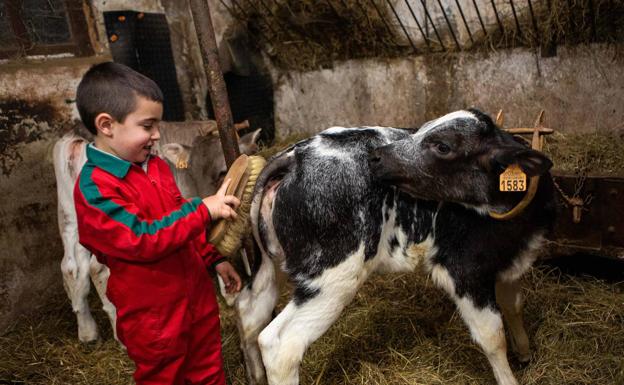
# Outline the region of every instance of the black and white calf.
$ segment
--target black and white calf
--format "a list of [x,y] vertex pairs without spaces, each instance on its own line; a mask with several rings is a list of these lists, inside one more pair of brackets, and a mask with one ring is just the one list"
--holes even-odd
[[[543,154],[529,149],[495,126],[489,117],[475,110],[455,112],[428,123],[418,130],[376,127],[352,128],[331,128],[274,156],[258,179],[252,207],[253,232],[262,252],[262,261],[256,266],[254,279],[241,293],[237,302],[243,348],[251,383],[264,383],[265,373],[270,385],[297,385],[299,365],[306,349],[330,327],[371,273],[410,271],[421,263],[434,280],[455,302],[474,339],[486,354],[499,384],[517,384],[508,363],[502,313],[508,322],[513,344],[522,360],[529,359],[529,347],[521,316],[522,297],[516,280],[531,266],[542,237],[552,222],[554,210],[551,180],[547,173],[552,164]],[[504,222],[489,218],[488,211],[506,211],[522,198],[522,193],[498,192],[499,174],[512,163],[517,163],[529,175],[544,175],[534,200],[520,216]],[[274,320],[269,320],[277,299],[272,260],[278,262],[295,286],[292,299]]]

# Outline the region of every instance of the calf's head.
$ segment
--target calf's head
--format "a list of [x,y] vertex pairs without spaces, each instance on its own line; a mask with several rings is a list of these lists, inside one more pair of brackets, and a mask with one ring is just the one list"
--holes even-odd
[[[214,194],[223,181],[227,169],[219,137],[212,135],[198,136],[194,139],[192,148],[178,143],[171,143],[163,145],[163,154],[168,161],[174,172],[178,186],[185,197],[199,196],[203,197]],[[261,128],[240,137],[239,146],[241,153],[251,155],[258,151],[257,141]],[[174,168],[181,162],[186,164],[187,168]]]
[[518,164],[528,177],[547,173],[553,163],[539,151],[532,150],[509,134],[499,129],[490,117],[477,110],[471,109],[454,112],[427,123],[407,138],[373,150],[370,155],[369,162],[372,174],[376,180],[395,185],[417,198],[440,201],[455,202],[478,206],[485,205],[496,205],[507,199],[499,191],[499,176],[510,164]]

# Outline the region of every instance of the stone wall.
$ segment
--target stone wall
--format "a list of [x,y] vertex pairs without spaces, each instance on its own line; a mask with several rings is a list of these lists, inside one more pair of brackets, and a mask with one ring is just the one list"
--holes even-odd
[[460,53],[452,55],[436,55],[384,60],[357,60],[337,64],[334,68],[308,72],[273,72],[276,82],[275,101],[276,135],[282,138],[301,132],[316,132],[333,125],[364,125],[415,126],[449,111],[470,107],[476,107],[493,114],[504,108],[506,126],[523,126],[531,125],[540,109],[546,109],[545,124],[565,132],[590,132],[599,129],[612,129],[623,130],[624,111],[621,107],[624,100],[624,62],[621,57],[622,46],[590,45],[591,46],[559,47],[557,56],[544,58],[525,48],[487,53]]

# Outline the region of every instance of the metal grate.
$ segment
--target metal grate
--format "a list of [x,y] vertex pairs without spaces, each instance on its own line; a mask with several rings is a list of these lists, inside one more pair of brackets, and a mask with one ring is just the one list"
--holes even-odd
[[322,64],[321,55],[330,60],[376,56],[393,56],[465,50],[481,47],[500,48],[518,46],[550,48],[559,44],[574,44],[588,42],[621,41],[624,34],[624,2],[617,0],[324,0],[320,1],[284,0],[219,0],[233,16],[244,24],[258,40],[260,47],[275,57],[290,55],[316,56],[316,62]]

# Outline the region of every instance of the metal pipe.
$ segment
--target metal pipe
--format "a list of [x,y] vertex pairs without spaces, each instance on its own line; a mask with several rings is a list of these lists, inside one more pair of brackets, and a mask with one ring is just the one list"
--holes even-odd
[[471,43],[474,44],[474,42],[472,34],[467,22],[461,6],[458,0],[455,0],[455,2],[457,6],[464,24],[468,33]]
[[387,3],[390,7],[392,11],[399,23],[402,29],[409,41],[409,42],[412,47],[415,54],[419,52],[418,51],[409,34],[407,30],[403,24],[393,5],[391,4],[390,0],[386,0]]
[[501,34],[504,34],[504,29],[500,19],[498,13],[494,0],[491,0],[491,2],[496,18]]
[[522,37],[523,39],[523,34],[521,29],[514,5],[513,0],[509,0],[509,1],[512,11],[516,26],[516,28],[517,32],[521,39]]
[[428,38],[425,33],[420,24],[411,6],[408,1],[409,0],[404,0],[421,34],[429,51],[431,51],[431,47],[430,47]]
[[539,45],[540,39],[541,41],[539,29],[537,23],[533,9],[531,0],[528,0],[528,5],[534,31],[535,31],[536,37],[536,41]]
[[461,47],[458,41],[454,32],[451,24],[442,5],[440,0],[437,0],[439,6],[443,14],[445,20],[457,47],[458,50],[461,50]]
[[483,21],[480,13],[479,8],[476,3],[476,0],[472,0],[473,4],[475,9],[481,26],[484,33],[484,36],[487,36],[488,34]]
[[389,33],[390,39],[395,46],[399,46],[398,45],[394,39],[394,33],[388,23],[385,19],[381,11],[378,7],[374,0],[369,0],[373,5],[377,13],[378,14]]
[[216,41],[208,4],[206,0],[190,0],[190,6],[199,43],[207,79],[209,92],[219,132],[221,142],[227,166],[229,167],[240,154],[236,131],[234,127],[232,115],[229,104],[226,86],[221,70],[220,66]]
[[427,18],[431,24],[437,37],[439,42],[443,49],[444,50],[446,50],[446,48],[443,43],[432,19],[426,6],[426,5],[423,0],[420,0],[421,3],[425,12]]

